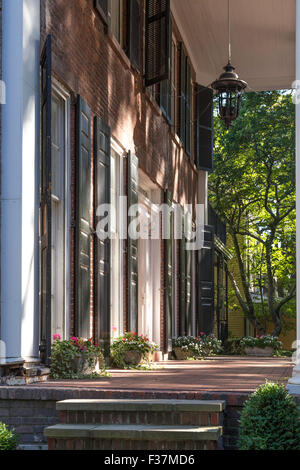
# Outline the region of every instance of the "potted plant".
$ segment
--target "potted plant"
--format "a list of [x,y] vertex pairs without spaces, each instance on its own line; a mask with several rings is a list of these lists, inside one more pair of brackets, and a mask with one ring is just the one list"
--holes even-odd
[[198,359],[209,356],[217,354],[222,351],[221,342],[213,335],[206,335],[202,332],[199,337],[189,336],[183,336],[173,340],[173,351],[175,355],[176,359],[181,360],[194,359]]
[[133,368],[138,366],[144,363],[148,363],[151,361],[151,357],[154,352],[158,347],[155,343],[151,342],[147,336],[140,335],[140,336],[132,332],[128,332],[114,340],[113,344],[111,346],[111,355],[113,363],[119,368]]
[[260,335],[262,336],[250,337],[246,337],[242,339],[240,343],[246,354],[250,356],[269,357],[273,356],[274,353],[282,348],[282,344],[277,337],[272,336],[268,335]]
[[105,372],[105,363],[103,355],[99,345],[95,344],[92,339],[87,339],[75,337],[62,341],[60,335],[53,335],[54,342],[51,348],[51,363],[50,367],[51,375],[54,379],[71,379],[80,378],[86,376],[99,375]]

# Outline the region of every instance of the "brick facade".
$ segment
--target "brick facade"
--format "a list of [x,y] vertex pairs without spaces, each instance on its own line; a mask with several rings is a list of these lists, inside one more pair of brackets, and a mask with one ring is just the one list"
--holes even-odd
[[[193,162],[193,155],[190,159],[184,151],[177,136],[168,124],[156,102],[149,96],[144,87],[142,74],[133,68],[125,53],[110,32],[106,32],[103,22],[95,9],[93,0],[75,0],[66,3],[59,0],[43,0],[41,4],[41,48],[48,34],[52,35],[52,67],[53,75],[71,94],[71,199],[72,213],[71,236],[71,273],[70,294],[71,334],[75,334],[74,325],[75,303],[74,276],[75,261],[74,257],[75,237],[74,227],[76,218],[75,207],[75,99],[79,93],[91,108],[92,118],[97,115],[106,121],[111,128],[112,136],[125,152],[130,151],[136,154],[139,160],[139,167],[161,191],[168,189],[172,192],[174,201],[183,204],[204,203],[205,193],[201,188],[205,188],[205,173],[197,170]],[[91,333],[97,338],[97,316],[94,312],[96,304],[94,294],[94,274],[92,269],[91,276]],[[164,294],[162,288],[161,301],[161,341],[165,344]],[[127,267],[125,258],[124,273],[124,329],[127,329],[126,309]],[[162,269],[161,285],[164,286],[164,274]],[[92,226],[95,221],[92,214]],[[91,158],[93,162],[93,145]],[[164,255],[162,246],[162,261]],[[124,178],[126,182],[126,168]]]

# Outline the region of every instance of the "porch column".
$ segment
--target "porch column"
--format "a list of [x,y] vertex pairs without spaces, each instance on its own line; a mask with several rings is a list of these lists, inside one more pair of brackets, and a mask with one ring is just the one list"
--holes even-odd
[[1,362],[12,362],[21,360],[34,361],[38,358],[38,219],[39,157],[39,67],[40,45],[40,2],[35,0],[3,0],[3,80],[6,85],[6,103],[2,108],[1,178],[1,287],[0,338],[2,342],[2,355]]
[[296,265],[297,275],[297,347],[296,364],[293,372],[293,376],[289,381],[287,387],[290,393],[294,395],[300,395],[300,104],[299,100],[300,78],[300,0],[296,0],[296,75],[298,96],[298,100],[296,104],[296,199],[297,207],[296,212],[297,234],[296,238],[297,248],[297,261]]

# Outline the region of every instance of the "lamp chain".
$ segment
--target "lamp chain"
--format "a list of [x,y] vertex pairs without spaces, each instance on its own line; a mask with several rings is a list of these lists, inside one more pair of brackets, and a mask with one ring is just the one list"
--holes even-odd
[[228,34],[229,52],[229,63],[231,63],[232,54],[231,51],[231,13],[230,4],[230,0],[228,0]]

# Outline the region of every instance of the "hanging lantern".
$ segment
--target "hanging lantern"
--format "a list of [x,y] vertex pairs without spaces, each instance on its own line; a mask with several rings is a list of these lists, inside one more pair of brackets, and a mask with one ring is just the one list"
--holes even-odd
[[231,35],[230,12],[230,0],[228,0],[228,47],[229,51],[228,58],[228,63],[224,68],[225,72],[214,82],[212,83],[211,87],[216,90],[219,101],[219,116],[224,122],[228,130],[230,127],[232,122],[238,117],[239,113],[241,96],[243,92],[248,85],[245,81],[239,79],[238,75],[235,71],[235,67],[231,63]]
[[225,72],[211,85],[213,89],[217,91],[218,98],[219,102],[219,116],[224,122],[228,130],[230,128],[231,124],[239,115],[240,103],[242,93],[247,86],[247,83],[244,81],[239,79],[238,74],[234,72],[235,68],[229,62],[226,67],[224,67]]

